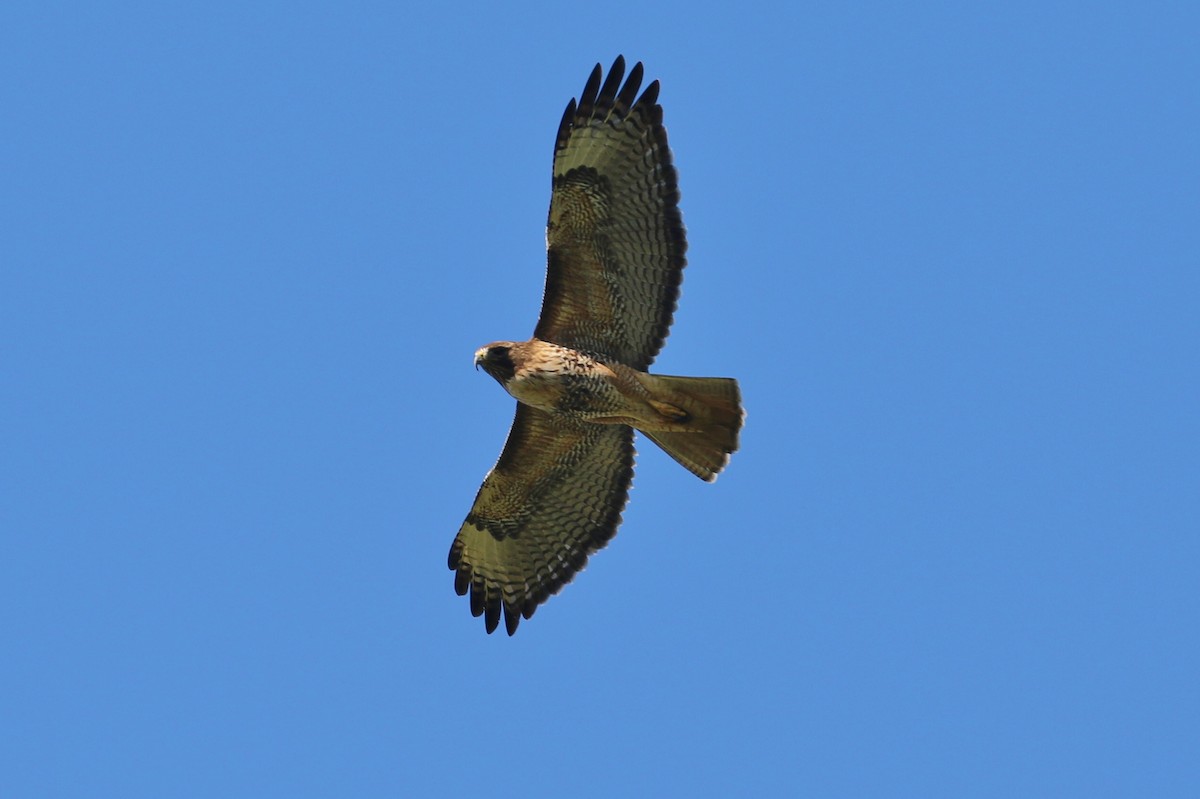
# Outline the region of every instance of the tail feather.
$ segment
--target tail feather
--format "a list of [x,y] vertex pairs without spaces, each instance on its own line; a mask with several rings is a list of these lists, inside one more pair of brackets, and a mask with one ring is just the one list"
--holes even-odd
[[728,378],[701,378],[655,375],[642,375],[644,382],[656,399],[676,406],[686,412],[687,417],[663,428],[641,431],[679,463],[705,481],[712,481],[728,462],[730,455],[738,449],[740,432],[745,415],[741,405],[740,391],[736,380]]

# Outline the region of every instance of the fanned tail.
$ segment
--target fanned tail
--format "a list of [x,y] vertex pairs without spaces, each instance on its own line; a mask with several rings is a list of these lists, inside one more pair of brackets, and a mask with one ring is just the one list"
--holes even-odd
[[675,460],[703,480],[711,482],[729,461],[730,455],[738,449],[740,432],[745,415],[741,405],[740,391],[736,380],[729,378],[702,378],[654,375],[641,375],[643,384],[651,390],[655,400],[686,412],[670,429],[640,430]]

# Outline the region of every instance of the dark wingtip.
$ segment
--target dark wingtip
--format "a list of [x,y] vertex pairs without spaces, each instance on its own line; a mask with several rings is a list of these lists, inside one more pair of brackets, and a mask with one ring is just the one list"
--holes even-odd
[[560,122],[560,132],[565,129],[568,128],[574,117],[575,116],[577,107],[575,98],[572,98],[565,108],[563,116]]
[[604,85],[600,86],[600,94],[596,99],[596,105],[612,108],[612,102],[617,96],[617,91],[620,87],[620,79],[625,78],[625,57],[618,54],[617,60],[612,62],[612,67],[608,72],[608,76],[604,81]]
[[497,628],[499,623],[501,612],[500,602],[493,601],[486,604],[484,616],[486,632],[489,634],[493,633]]
[[618,96],[616,102],[617,107],[623,112],[627,112],[633,105],[644,76],[644,70],[641,62],[637,62],[629,74],[627,79]]
[[469,600],[472,616],[477,617],[483,615],[485,607],[484,596],[484,590],[482,586],[472,582],[470,585],[470,595]]
[[521,617],[519,609],[513,608],[506,603],[504,605],[504,617],[507,635],[510,637],[514,635],[518,627]]
[[590,110],[594,104],[599,90],[602,74],[602,66],[597,62],[587,81],[579,99],[578,106],[580,110],[587,110],[590,114]]
[[660,82],[656,79],[648,85],[635,105],[656,105],[660,90]]

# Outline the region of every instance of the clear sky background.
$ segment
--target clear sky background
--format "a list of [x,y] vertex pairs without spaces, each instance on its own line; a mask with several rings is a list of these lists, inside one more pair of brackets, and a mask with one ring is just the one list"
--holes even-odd
[[[1193,797],[1200,792],[1200,13],[1191,3],[791,4],[204,4],[6,2],[0,19],[0,795],[7,797],[654,796]],[[514,402],[470,361],[481,343],[530,335],[541,303],[551,148],[562,110],[595,64],[621,53],[659,79],[689,227],[690,257],[675,327],[656,368],[664,373],[739,377],[749,414],[741,449],[716,485],[704,485],[643,440],[634,491],[617,539],[513,637],[485,634],[444,564],[450,542],[507,434]]]

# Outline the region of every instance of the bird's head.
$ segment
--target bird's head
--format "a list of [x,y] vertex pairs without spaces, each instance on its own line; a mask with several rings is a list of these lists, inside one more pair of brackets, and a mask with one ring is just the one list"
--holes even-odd
[[495,342],[475,351],[475,365],[477,369],[481,367],[503,386],[514,376],[516,367],[513,358],[512,350],[514,346],[512,342]]

